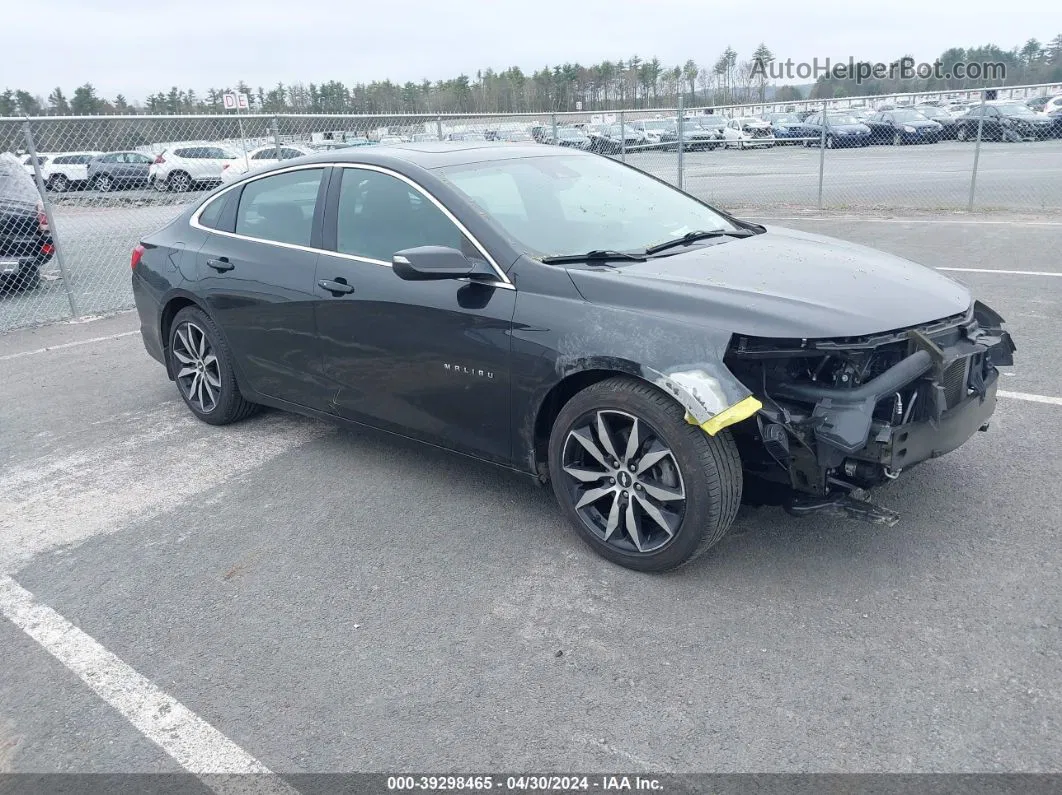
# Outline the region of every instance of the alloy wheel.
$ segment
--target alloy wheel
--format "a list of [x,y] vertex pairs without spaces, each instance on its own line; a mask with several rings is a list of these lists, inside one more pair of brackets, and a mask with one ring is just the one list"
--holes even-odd
[[97,177],[96,184],[97,189],[102,192],[109,192],[113,186],[110,177],[104,174]]
[[65,176],[60,174],[55,176],[52,181],[51,188],[53,191],[61,193],[66,192],[69,188],[69,181]]
[[675,455],[656,430],[644,420],[625,412],[614,410],[597,410],[584,415],[574,423],[565,440],[562,453],[562,469],[566,476],[566,488],[579,518],[600,540],[627,553],[653,553],[666,546],[680,529],[685,514],[686,496],[683,481]]
[[191,186],[191,178],[187,175],[181,172],[171,175],[170,180],[173,184],[173,188],[175,192],[185,192],[189,190]]
[[192,407],[204,414],[209,414],[217,407],[221,389],[221,377],[220,364],[208,337],[201,327],[191,322],[187,321],[180,324],[175,331],[172,344],[173,355],[180,368],[175,376],[182,394]]

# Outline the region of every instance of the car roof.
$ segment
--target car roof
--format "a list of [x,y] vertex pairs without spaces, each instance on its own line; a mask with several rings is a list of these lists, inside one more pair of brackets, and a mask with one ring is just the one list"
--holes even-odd
[[592,157],[596,155],[569,149],[559,151],[553,147],[545,147],[538,144],[525,144],[483,141],[457,141],[453,142],[408,142],[337,150],[308,157],[305,162],[345,163],[390,166],[408,164],[428,170],[454,165],[479,162],[508,160],[562,155]]

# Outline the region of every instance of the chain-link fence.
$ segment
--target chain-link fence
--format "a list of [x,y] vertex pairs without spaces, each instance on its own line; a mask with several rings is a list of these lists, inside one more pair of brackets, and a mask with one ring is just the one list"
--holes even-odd
[[[1062,85],[982,91],[705,108],[475,116],[454,114],[425,116],[279,115],[67,117],[0,119],[0,150],[15,153],[43,195],[43,222],[50,228],[55,253],[41,265],[39,285],[8,278],[0,285],[0,331],[132,307],[128,265],[131,250],[143,236],[161,227],[216,186],[284,159],[327,150],[413,141],[466,140],[522,141],[588,150],[629,163],[735,214],[782,215],[799,210],[1044,212],[1062,210],[1062,116],[1039,113],[1025,106],[1025,98],[1062,92]],[[0,237],[0,262],[9,271],[19,264]]]

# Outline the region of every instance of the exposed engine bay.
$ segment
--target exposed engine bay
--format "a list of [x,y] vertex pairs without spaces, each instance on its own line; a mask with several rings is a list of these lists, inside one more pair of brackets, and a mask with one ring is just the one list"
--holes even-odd
[[796,509],[826,505],[831,496],[865,493],[920,462],[953,451],[986,425],[995,405],[999,366],[1012,365],[1015,347],[999,315],[978,301],[965,313],[924,325],[865,337],[836,339],[768,339],[734,335],[725,358],[729,370],[764,404],[754,421],[732,427],[748,473],[791,490],[790,505]]

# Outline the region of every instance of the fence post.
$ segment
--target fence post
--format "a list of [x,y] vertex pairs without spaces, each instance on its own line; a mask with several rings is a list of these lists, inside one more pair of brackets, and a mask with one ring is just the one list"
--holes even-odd
[[626,148],[625,144],[626,140],[625,117],[624,110],[619,110],[620,136],[620,152],[621,162],[626,162]]
[[41,196],[41,201],[54,247],[54,257],[59,267],[73,319],[78,319],[80,315],[73,291],[73,287],[63,260],[63,251],[60,245],[59,238],[50,202],[47,197],[47,193],[29,120],[27,118],[22,125],[28,151],[31,156],[36,184]]
[[983,125],[985,110],[986,92],[982,91],[976,138],[973,164],[967,211],[972,212],[975,200],[976,183],[983,130]]
[[818,194],[817,205],[819,210],[823,209],[824,162],[826,149],[826,126],[827,120],[826,116],[827,106],[825,99],[822,104],[822,123],[820,127],[820,156],[818,180]]
[[441,121],[441,115],[439,115],[436,120],[437,132],[437,136],[439,141],[443,140],[442,126]]
[[551,116],[552,137],[551,141],[552,145],[558,145],[557,134],[557,126],[556,113],[552,113]]
[[279,161],[282,159],[281,154],[281,146],[279,130],[279,121],[278,116],[274,115],[272,120],[273,126],[273,133],[275,148],[276,159]]
[[684,176],[683,172],[684,160],[684,102],[681,93],[678,98],[677,139],[677,187],[682,191],[684,184]]

